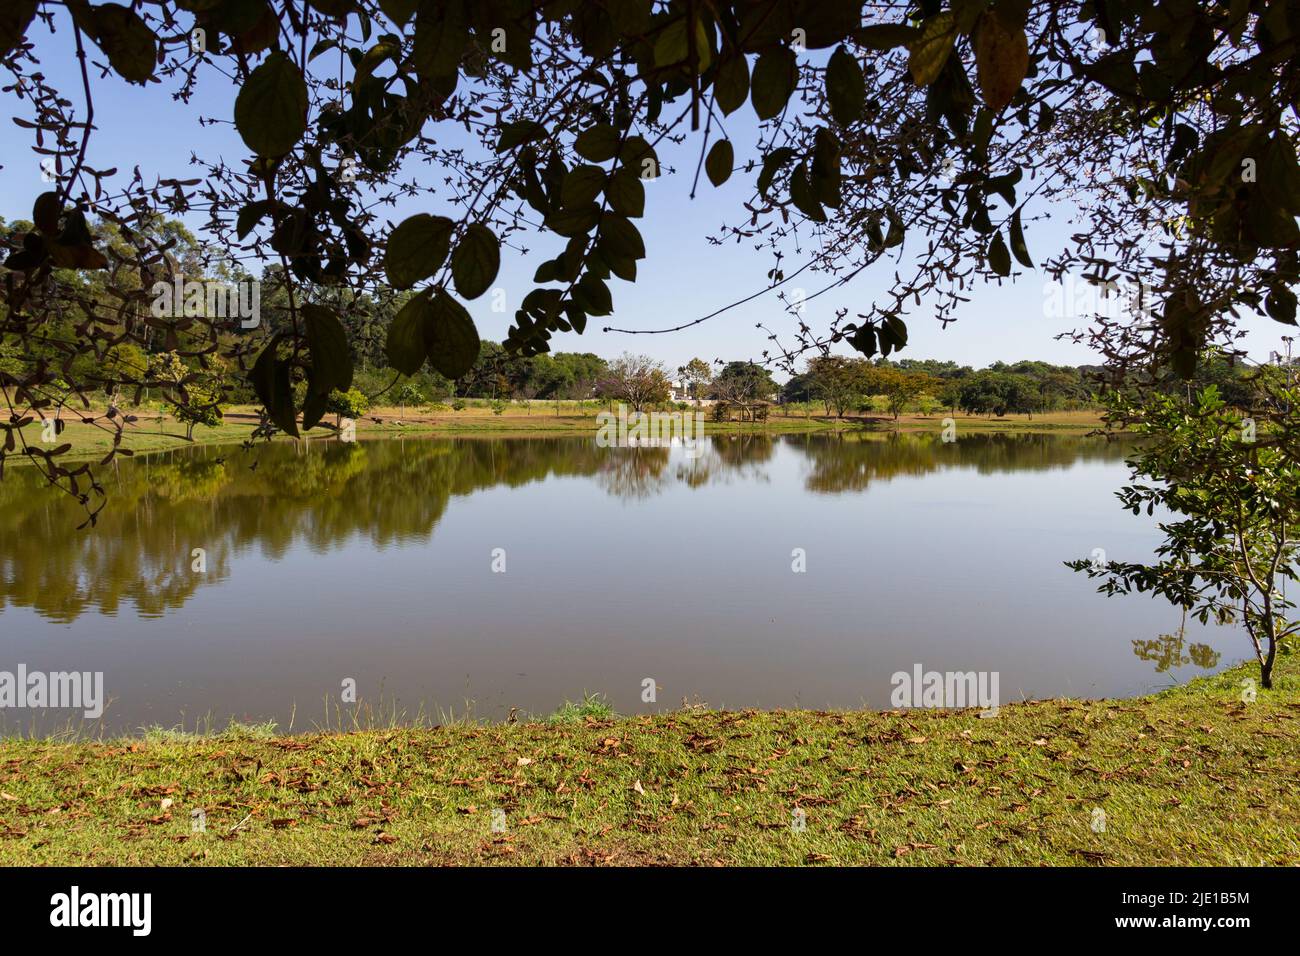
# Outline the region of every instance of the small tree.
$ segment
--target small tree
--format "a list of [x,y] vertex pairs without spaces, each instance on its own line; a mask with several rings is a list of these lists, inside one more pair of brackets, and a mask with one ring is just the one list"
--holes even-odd
[[174,410],[177,419],[186,425],[186,439],[192,441],[195,426],[200,424],[209,427],[217,427],[223,421],[223,408],[220,401],[222,392],[198,387],[188,388],[189,402],[175,405]]
[[695,400],[697,407],[702,397],[707,390],[713,378],[712,370],[708,363],[699,358],[692,358],[688,363],[678,369],[679,376],[686,386],[690,395]]
[[823,402],[828,417],[833,413],[842,418],[845,412],[866,389],[865,370],[869,367],[865,360],[832,355],[814,357],[808,361],[807,371],[810,393]]
[[609,364],[607,373],[598,384],[597,390],[601,397],[625,402],[638,413],[648,406],[667,402],[671,396],[671,385],[661,363],[647,356],[627,353]]
[[330,393],[325,411],[336,415],[336,424],[341,427],[343,418],[357,419],[364,415],[369,409],[369,400],[359,389],[353,388],[344,393],[336,389]]
[[1263,686],[1269,689],[1278,646],[1300,630],[1300,623],[1287,623],[1286,611],[1295,606],[1279,589],[1285,578],[1296,582],[1300,521],[1300,390],[1273,385],[1272,419],[1244,419],[1227,407],[1213,385],[1190,398],[1158,393],[1143,401],[1112,397],[1106,419],[1130,425],[1144,440],[1128,463],[1136,482],[1116,492],[1124,507],[1136,514],[1163,509],[1180,518],[1159,524],[1166,540],[1156,549],[1157,563],[1149,564],[1079,560],[1066,563],[1071,569],[1104,579],[1098,590],[1108,596],[1136,591],[1156,594],[1189,611],[1204,624],[1212,615],[1221,625],[1241,619],[1252,642]]
[[937,391],[941,383],[934,377],[924,373],[906,371],[886,365],[868,367],[865,374],[866,387],[871,393],[885,396],[887,407],[895,419],[927,392]]
[[401,417],[405,418],[405,409],[407,405],[416,406],[422,405],[425,401],[425,396],[421,389],[412,382],[407,382],[400,386],[394,396],[399,405]]

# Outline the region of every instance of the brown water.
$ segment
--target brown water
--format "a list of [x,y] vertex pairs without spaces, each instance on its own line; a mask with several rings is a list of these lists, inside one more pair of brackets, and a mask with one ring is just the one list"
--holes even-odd
[[[946,444],[929,437],[799,436],[714,437],[698,459],[667,448],[603,449],[592,438],[455,439],[195,449],[126,460],[104,476],[111,500],[94,530],[78,531],[79,513],[25,469],[10,469],[0,487],[0,669],[102,671],[110,704],[103,723],[108,730],[263,718],[309,730],[339,703],[344,679],[355,679],[358,699],[379,709],[503,718],[511,711],[545,713],[588,692],[602,692],[621,713],[661,710],[686,700],[728,707],[887,707],[895,671],[997,671],[1003,702],[1023,697],[1133,695],[1243,658],[1246,640],[1237,630],[1189,625],[1179,641],[1180,611],[1144,596],[1108,600],[1061,562],[1104,548],[1109,559],[1141,559],[1157,542],[1154,520],[1122,512],[1112,494],[1126,477],[1121,448],[1097,439],[1048,435],[976,435]],[[47,730],[67,713],[0,710],[6,730]],[[192,571],[194,548],[206,551],[206,572]],[[792,571],[794,548],[806,554],[806,572]],[[641,700],[647,678],[658,686],[655,703]]]

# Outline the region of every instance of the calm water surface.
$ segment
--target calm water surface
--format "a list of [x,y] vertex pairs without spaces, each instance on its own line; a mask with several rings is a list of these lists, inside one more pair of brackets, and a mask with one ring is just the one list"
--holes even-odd
[[[623,713],[647,712],[689,701],[729,707],[888,707],[891,673],[911,669],[999,671],[1002,701],[1026,697],[1131,695],[1210,671],[1245,656],[1245,638],[1234,629],[1189,625],[1178,640],[1181,611],[1143,596],[1107,600],[1061,562],[1104,548],[1109,559],[1142,559],[1158,541],[1154,521],[1122,512],[1112,494],[1126,476],[1122,448],[1096,439],[1042,435],[973,436],[946,445],[933,436],[800,436],[714,437],[696,459],[675,448],[600,449],[591,438],[455,439],[195,449],[123,461],[103,477],[112,497],[95,530],[77,531],[78,511],[40,485],[32,469],[11,469],[0,484],[0,669],[104,671],[111,730],[270,718],[300,730],[325,722],[325,699],[338,700],[343,679],[356,679],[359,697],[383,708],[504,718],[509,712],[544,713],[587,692],[601,692]],[[35,729],[32,712],[0,712],[7,729]],[[659,685],[657,704],[640,700],[645,677]],[[206,549],[207,572],[191,571],[192,548]],[[796,547],[806,554],[806,573],[791,572]],[[504,550],[505,573],[493,572],[495,548]]]

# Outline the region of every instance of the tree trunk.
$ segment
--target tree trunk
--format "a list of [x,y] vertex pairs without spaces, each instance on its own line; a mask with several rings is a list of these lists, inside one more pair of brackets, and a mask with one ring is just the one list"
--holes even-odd
[[1265,631],[1267,643],[1267,653],[1261,661],[1261,685],[1266,689],[1272,689],[1272,682],[1271,678],[1277,649],[1276,628],[1272,613],[1271,601],[1266,594],[1265,599]]

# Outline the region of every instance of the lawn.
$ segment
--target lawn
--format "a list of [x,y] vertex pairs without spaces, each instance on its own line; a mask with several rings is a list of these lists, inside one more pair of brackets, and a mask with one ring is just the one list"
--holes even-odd
[[[651,716],[615,717],[594,706],[570,706],[548,721],[276,736],[273,729],[235,728],[214,738],[166,734],[102,743],[8,740],[0,744],[0,864],[508,864],[1297,865],[1300,859],[1300,680],[1289,656],[1273,690],[1244,703],[1240,682],[1254,671],[1241,667],[1142,699],[1011,703],[987,719],[972,711],[819,712],[678,710]],[[203,810],[205,829],[193,833],[192,811]]]

